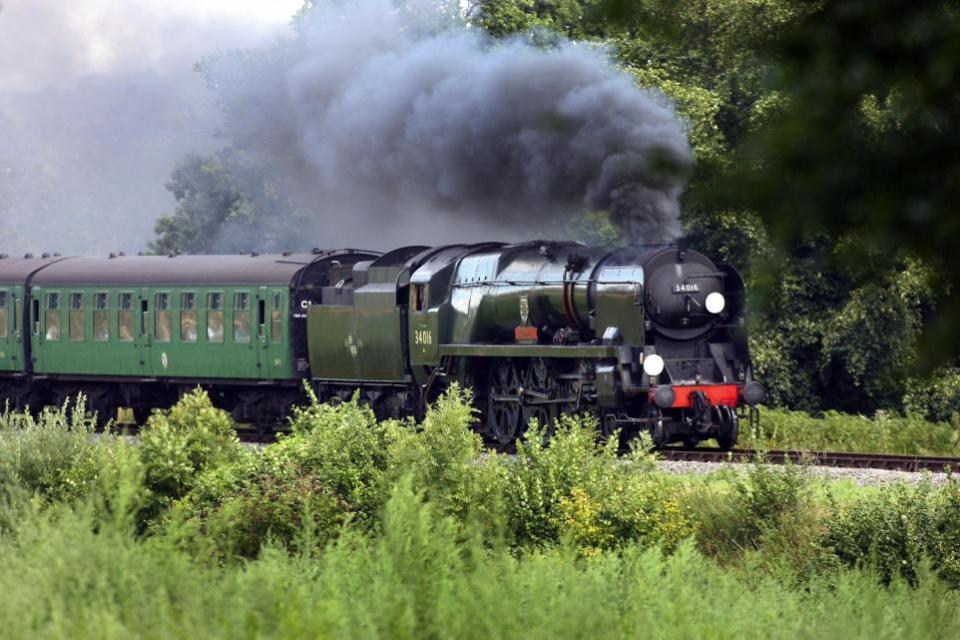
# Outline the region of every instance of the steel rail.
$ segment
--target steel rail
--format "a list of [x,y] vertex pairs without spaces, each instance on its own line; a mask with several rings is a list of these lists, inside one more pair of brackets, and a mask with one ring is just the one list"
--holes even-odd
[[925,471],[940,472],[960,469],[960,458],[885,454],[811,451],[761,451],[746,449],[735,449],[728,451],[709,448],[700,448],[690,449],[666,447],[655,451],[661,459],[673,461],[721,462],[787,464],[787,463],[846,468],[880,469],[913,472]]

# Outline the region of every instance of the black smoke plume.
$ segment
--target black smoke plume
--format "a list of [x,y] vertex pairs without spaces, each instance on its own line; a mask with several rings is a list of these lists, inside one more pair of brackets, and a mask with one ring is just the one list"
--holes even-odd
[[605,50],[591,45],[562,41],[543,48],[520,40],[493,42],[465,24],[439,18],[436,10],[401,8],[386,0],[320,3],[297,22],[298,38],[279,43],[264,55],[233,54],[207,65],[226,115],[226,131],[235,147],[252,154],[267,154],[318,222],[313,232],[325,243],[356,242],[372,246],[410,240],[469,240],[473,231],[496,237],[553,236],[571,213],[604,209],[635,241],[666,241],[679,234],[678,200],[693,160],[684,130],[670,102],[662,94],[638,88],[631,76],[615,68]]

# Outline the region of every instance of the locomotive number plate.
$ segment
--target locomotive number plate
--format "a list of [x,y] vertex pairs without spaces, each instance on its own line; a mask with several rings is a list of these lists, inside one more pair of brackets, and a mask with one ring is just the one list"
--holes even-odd
[[418,329],[420,330],[415,330],[414,334],[415,344],[418,345],[433,345],[433,340],[432,331],[424,329]]

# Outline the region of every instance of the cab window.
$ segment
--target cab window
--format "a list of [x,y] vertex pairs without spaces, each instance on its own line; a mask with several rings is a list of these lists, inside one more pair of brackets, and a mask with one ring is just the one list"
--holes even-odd
[[155,297],[155,336],[157,342],[171,342],[172,329],[170,305],[170,293],[158,293]]
[[122,342],[133,342],[135,333],[136,319],[132,293],[119,293],[118,310],[118,339]]
[[218,292],[208,293],[207,300],[207,336],[208,342],[213,343],[220,344],[224,342],[224,323],[223,294]]
[[6,291],[0,291],[0,338],[7,338],[9,334],[9,322],[8,299],[8,295]]
[[196,293],[182,293],[181,298],[180,329],[180,340],[184,343],[196,343],[198,338],[197,324],[196,297]]
[[82,293],[71,293],[69,296],[69,341],[76,342],[85,340],[85,319],[84,296]]
[[94,297],[93,326],[94,340],[98,342],[104,342],[109,341],[110,337],[109,314],[109,294],[104,292],[97,292]]
[[60,293],[48,293],[46,296],[45,315],[44,317],[46,330],[45,335],[46,340],[55,342],[60,340],[61,334]]
[[283,319],[282,308],[282,294],[277,292],[272,295],[271,326],[271,339],[274,344],[278,344],[282,342]]
[[250,293],[241,292],[234,295],[234,311],[233,332],[234,342],[238,344],[249,344],[251,339],[251,322]]

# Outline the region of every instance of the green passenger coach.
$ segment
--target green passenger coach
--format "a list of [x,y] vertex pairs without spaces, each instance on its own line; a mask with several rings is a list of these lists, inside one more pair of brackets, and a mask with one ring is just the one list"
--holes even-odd
[[[353,251],[317,252],[304,254],[223,256],[132,256],[2,259],[0,265],[0,373],[8,372],[10,379],[0,392],[0,401],[12,401],[15,406],[55,404],[78,392],[85,392],[94,408],[107,418],[115,414],[116,406],[129,406],[142,416],[153,406],[162,406],[198,383],[210,388],[222,406],[232,408],[239,419],[258,423],[301,398],[300,380],[309,375],[305,308],[320,301],[321,289],[349,273],[354,261],[377,255]],[[13,376],[30,376],[33,383],[27,391],[12,383]]]

